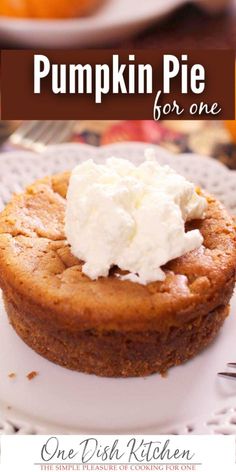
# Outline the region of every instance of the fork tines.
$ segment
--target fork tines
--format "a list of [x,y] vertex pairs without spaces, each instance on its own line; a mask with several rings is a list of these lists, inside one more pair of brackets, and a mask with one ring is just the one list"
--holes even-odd
[[[236,379],[236,373],[230,372],[222,372],[218,373],[218,375],[224,378],[229,379]],[[227,367],[232,368],[236,368],[236,363],[229,363],[228,362]]]
[[17,147],[34,151],[39,152],[43,151],[48,145],[53,145],[62,143],[70,140],[75,126],[75,121],[71,120],[70,121],[36,120],[23,122],[15,132],[10,136],[9,140],[10,144]]

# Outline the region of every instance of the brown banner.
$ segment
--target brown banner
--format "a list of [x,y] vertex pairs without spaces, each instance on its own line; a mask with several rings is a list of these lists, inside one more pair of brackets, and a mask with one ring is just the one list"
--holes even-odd
[[235,119],[235,55],[233,51],[226,50],[182,51],[144,50],[93,50],[71,51],[21,51],[7,50],[1,52],[1,93],[2,119],[100,119],[193,119]]

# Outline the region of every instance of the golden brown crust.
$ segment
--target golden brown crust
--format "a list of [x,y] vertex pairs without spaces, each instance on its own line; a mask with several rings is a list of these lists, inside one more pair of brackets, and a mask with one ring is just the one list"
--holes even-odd
[[50,333],[60,331],[67,340],[74,336],[83,336],[85,331],[104,333],[110,332],[124,335],[155,332],[166,336],[174,329],[181,331],[188,323],[193,324],[206,319],[209,314],[228,304],[234,287],[236,263],[236,235],[234,223],[221,204],[212,197],[207,195],[208,209],[204,220],[192,222],[189,227],[196,227],[200,229],[204,238],[204,246],[168,263],[165,268],[166,278],[165,282],[157,282],[144,286],[127,281],[122,281],[116,276],[117,270],[113,270],[108,278],[100,278],[96,281],[92,281],[83,274],[81,269],[82,263],[72,255],[65,239],[64,228],[65,197],[69,178],[69,172],[39,181],[29,187],[23,194],[14,196],[11,202],[0,215],[0,283],[8,303],[21,316],[23,325],[33,318],[42,326],[45,325]]
[[160,333],[155,331],[139,332],[106,331],[92,330],[81,331],[68,336],[65,331],[50,330],[35,317],[29,317],[17,311],[11,303],[5,298],[5,305],[12,325],[21,338],[32,348],[42,356],[60,365],[70,369],[101,376],[114,377],[146,376],[157,372],[164,373],[171,367],[181,364],[190,359],[211,343],[217,334],[229,312],[228,306],[221,306],[205,316],[197,318],[179,327],[175,327],[165,333]]

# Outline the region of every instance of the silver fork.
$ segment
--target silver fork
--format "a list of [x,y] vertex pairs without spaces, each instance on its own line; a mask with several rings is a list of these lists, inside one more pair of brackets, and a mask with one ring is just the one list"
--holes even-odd
[[[219,373],[218,374],[218,375],[224,378],[229,379],[235,379],[236,381],[236,373],[230,372],[221,372]],[[228,362],[227,367],[232,368],[236,368],[236,363],[229,363]]]
[[75,121],[26,121],[9,137],[8,142],[14,147],[26,149],[35,151],[40,152],[44,150],[46,146],[51,145],[57,144],[68,141],[72,134],[75,125]]

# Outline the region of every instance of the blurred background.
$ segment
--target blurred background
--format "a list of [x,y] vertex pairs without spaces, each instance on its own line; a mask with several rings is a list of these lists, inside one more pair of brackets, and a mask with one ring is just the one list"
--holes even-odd
[[[144,48],[148,47],[169,48],[236,48],[236,0],[146,0],[142,2],[134,0],[38,0],[0,0],[0,44],[1,48],[14,47],[29,47],[33,46],[46,47],[75,47],[96,46],[133,48]],[[45,21],[45,17],[50,20]]]
[[[211,156],[225,164],[229,169],[236,169],[236,121],[177,121],[173,120],[169,121],[161,121],[157,122],[145,121],[83,121],[73,122],[66,135],[65,141],[85,143],[97,146],[118,142],[127,141],[139,141],[149,143],[157,144],[175,153],[182,153],[189,152]],[[0,121],[0,153],[4,151],[11,151],[18,148],[11,138],[13,133],[17,130],[22,130],[22,123],[13,121]],[[38,133],[42,133],[45,139],[45,131],[57,123],[63,128],[67,126],[67,122],[40,122],[40,126],[44,126],[40,131],[37,127],[37,123],[34,122]],[[23,122],[23,133],[28,125],[32,126],[32,122]],[[40,137],[36,139],[40,142]]]
[[[99,46],[127,48],[176,48],[185,49],[230,48],[236,50],[236,0],[144,0],[140,3],[135,0],[17,0],[0,0],[0,47],[4,48],[41,46],[50,47],[72,47]],[[66,140],[91,144],[97,146],[120,141],[141,141],[160,145],[174,152],[190,152],[209,155],[219,160],[232,169],[236,169],[236,121],[225,122],[203,121],[164,121],[160,122],[144,121],[79,121],[74,123],[73,128]],[[22,124],[18,122],[2,122],[0,124],[0,152],[13,149],[9,136]]]

